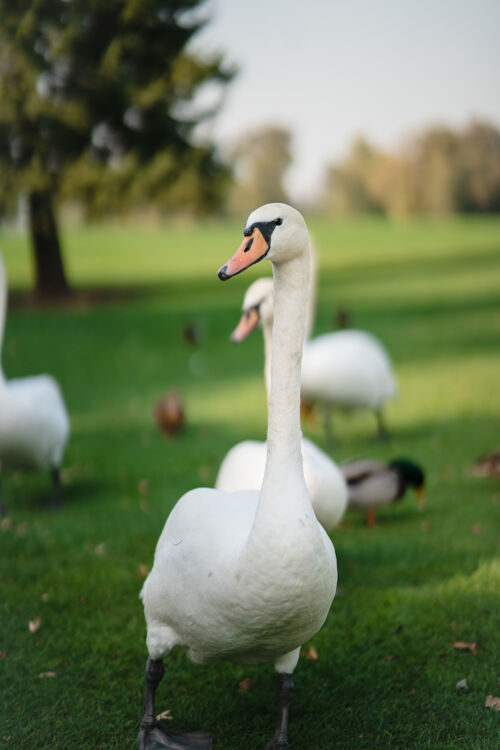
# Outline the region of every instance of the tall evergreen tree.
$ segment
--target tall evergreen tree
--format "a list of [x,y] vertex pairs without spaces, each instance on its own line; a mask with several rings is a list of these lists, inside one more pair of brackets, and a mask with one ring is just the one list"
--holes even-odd
[[62,259],[54,205],[61,193],[82,196],[95,207],[110,208],[110,202],[152,200],[167,204],[175,199],[176,192],[204,207],[217,200],[217,188],[223,171],[211,146],[195,146],[192,142],[192,129],[213,111],[193,112],[193,100],[202,85],[209,82],[227,83],[231,77],[219,56],[209,60],[187,51],[186,46],[205,23],[197,19],[203,0],[18,0],[0,0],[0,208],[11,207],[20,191],[27,196],[36,273],[36,291],[41,295],[61,295],[69,292]]

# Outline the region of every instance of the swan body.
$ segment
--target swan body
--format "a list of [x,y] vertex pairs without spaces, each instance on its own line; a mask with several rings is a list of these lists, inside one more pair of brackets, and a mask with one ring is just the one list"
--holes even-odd
[[365,331],[353,330],[343,330],[321,335],[306,342],[304,349],[302,376],[302,393],[307,401],[332,405],[348,410],[353,409],[368,408],[379,411],[387,400],[395,396],[396,388],[389,358],[381,343],[373,336]]
[[[41,375],[7,380],[0,367],[0,464],[2,469],[39,470],[48,469],[52,471],[55,492],[54,501],[59,503],[59,471],[69,434],[69,419],[60,388],[56,380],[51,375]],[[0,256],[0,347],[3,337],[7,298],[7,282],[3,262]]]
[[337,574],[334,546],[314,515],[303,477],[300,442],[300,363],[304,333],[308,272],[308,235],[301,214],[285,204],[268,204],[250,214],[240,249],[218,273],[223,281],[266,256],[274,264],[276,309],[272,350],[272,371],[266,465],[261,490],[233,492],[202,488],[186,493],[178,502],[168,518],[156,549],[154,564],[141,592],[146,617],[149,658],[146,673],[146,693],[140,737],[140,748],[174,747],[168,731],[157,724],[154,713],[154,693],[163,673],[162,657],[179,643],[193,660],[203,664],[219,658],[246,663],[273,662],[279,675],[280,699],[278,726],[270,748],[286,748],[286,725],[291,687],[291,674],[297,663],[300,646],[322,626],[335,595]]
[[69,421],[60,389],[56,380],[48,374],[30,377],[13,379],[0,384],[0,460],[2,468],[32,470],[60,467],[69,431]]
[[[310,440],[302,437],[301,444],[305,483],[317,518],[326,530],[332,529],[339,523],[347,507],[347,488],[342,474],[334,462]],[[232,447],[222,461],[215,483],[216,490],[232,491],[247,489],[260,489],[263,480],[267,451],[265,442],[248,440],[239,443]],[[241,321],[231,337],[234,342],[242,341],[260,322],[263,332],[265,355],[265,373],[268,392],[270,391],[270,365],[273,316],[273,283],[271,278],[259,278],[249,287],[245,295]]]

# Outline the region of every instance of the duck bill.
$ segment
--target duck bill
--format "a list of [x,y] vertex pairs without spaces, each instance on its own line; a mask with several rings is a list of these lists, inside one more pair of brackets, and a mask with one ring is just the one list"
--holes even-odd
[[252,308],[244,312],[238,325],[231,335],[230,340],[234,343],[239,343],[245,339],[258,325],[260,319],[258,311],[256,307],[252,307]]
[[424,510],[426,506],[426,502],[423,488],[420,487],[415,489],[415,493],[417,500],[418,505],[420,510],[422,511]]
[[258,227],[254,227],[250,235],[245,237],[237,251],[229,261],[219,269],[218,274],[219,278],[224,281],[242,272],[252,265],[258,262],[266,256],[269,250],[269,245]]

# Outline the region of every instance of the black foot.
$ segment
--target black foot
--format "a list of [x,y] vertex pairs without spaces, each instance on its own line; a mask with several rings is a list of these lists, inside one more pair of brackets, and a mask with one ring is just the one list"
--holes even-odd
[[200,732],[184,733],[168,729],[159,723],[156,723],[150,726],[141,727],[139,733],[139,746],[140,750],[212,750],[213,746],[213,737],[209,734]]
[[53,468],[51,471],[52,480],[53,484],[53,493],[52,497],[51,506],[52,510],[59,510],[61,506],[61,489],[60,472],[59,468]]
[[274,740],[270,742],[266,748],[266,750],[291,750],[290,746],[285,740],[285,742],[277,740]]

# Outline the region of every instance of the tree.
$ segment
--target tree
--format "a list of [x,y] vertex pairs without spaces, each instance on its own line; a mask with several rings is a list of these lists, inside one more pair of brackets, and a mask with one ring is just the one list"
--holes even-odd
[[382,158],[382,154],[362,137],[357,137],[352,143],[347,158],[340,163],[328,167],[326,173],[325,196],[324,201],[327,209],[337,214],[343,214],[376,212],[381,210],[381,204],[372,187],[371,183],[374,172]]
[[30,230],[36,268],[36,291],[41,295],[62,295],[69,291],[64,271],[54,206],[61,194],[80,197],[97,210],[108,210],[114,202],[158,201],[162,203],[188,196],[200,207],[216,203],[224,168],[217,162],[213,145],[195,146],[192,140],[194,126],[215,111],[198,112],[192,102],[203,83],[227,84],[233,73],[224,69],[221,55],[206,61],[185,48],[204,23],[194,16],[203,0],[47,0],[43,2],[0,0],[0,166],[3,184],[0,188],[0,208],[9,208],[19,191],[27,194],[30,217]]
[[232,208],[235,212],[248,211],[249,207],[270,202],[281,202],[288,203],[289,199],[283,183],[286,172],[292,162],[291,149],[291,134],[287,129],[276,126],[265,126],[257,130],[247,133],[240,138],[234,146],[230,155],[234,168],[236,179],[235,187],[231,198]]

